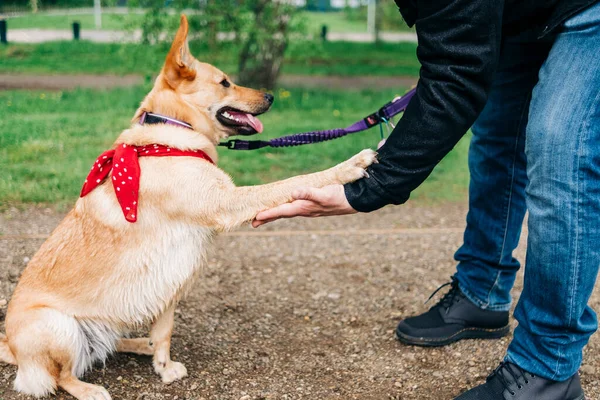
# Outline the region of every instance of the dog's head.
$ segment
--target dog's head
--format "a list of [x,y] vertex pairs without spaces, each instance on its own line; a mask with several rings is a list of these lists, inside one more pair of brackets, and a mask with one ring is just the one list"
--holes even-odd
[[195,59],[190,52],[187,42],[188,22],[186,17],[182,14],[179,28],[160,74],[157,79],[154,87],[143,102],[134,119],[139,118],[144,111],[157,113],[189,123],[197,131],[208,136],[214,143],[231,135],[249,135],[262,132],[263,126],[256,116],[267,111],[273,102],[273,96],[264,92],[235,85],[226,74],[213,66]]

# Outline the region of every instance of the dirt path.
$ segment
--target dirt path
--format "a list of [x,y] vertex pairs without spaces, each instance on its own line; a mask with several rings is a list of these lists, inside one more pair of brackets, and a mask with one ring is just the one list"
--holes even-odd
[[97,89],[105,89],[117,87],[123,87],[139,85],[143,84],[144,80],[142,76],[136,75],[127,75],[123,76],[109,75],[88,75],[84,74],[78,75],[37,75],[15,74],[0,74],[0,90],[22,89],[33,90],[64,90],[73,89],[79,87]]
[[[118,76],[114,75],[40,75],[0,73],[0,90],[18,89],[59,90],[72,89],[78,87],[98,89],[103,89],[141,85],[144,81],[144,77],[137,75]],[[283,75],[278,82],[281,87],[296,87],[342,89],[380,89],[392,87],[405,88],[416,84],[417,78],[413,77],[398,76],[388,77],[362,76],[350,77],[328,76]]]
[[[315,220],[291,220],[269,225],[258,230],[246,229],[219,237],[207,268],[187,299],[178,307],[173,349],[174,358],[186,364],[190,377],[166,387],[154,376],[149,358],[121,355],[111,358],[104,369],[99,367],[85,377],[86,381],[106,386],[115,399],[244,399],[373,399],[444,400],[451,399],[468,387],[481,382],[502,357],[509,340],[469,341],[436,350],[402,346],[393,339],[392,332],[398,320],[426,309],[423,303],[432,291],[447,280],[455,268],[451,256],[461,242],[465,208],[461,204],[429,207],[412,205],[386,209],[373,214]],[[0,215],[0,288],[0,297],[9,298],[21,270],[63,215],[48,209],[29,208],[23,211],[11,210]],[[586,351],[582,376],[588,399],[600,399],[600,336],[594,335]],[[24,399],[10,389],[16,368],[0,365],[0,399]],[[600,310],[600,293],[595,292],[590,304]],[[522,284],[521,276],[513,293],[517,296]],[[523,260],[523,242],[517,256]],[[57,398],[68,398],[62,392]]]

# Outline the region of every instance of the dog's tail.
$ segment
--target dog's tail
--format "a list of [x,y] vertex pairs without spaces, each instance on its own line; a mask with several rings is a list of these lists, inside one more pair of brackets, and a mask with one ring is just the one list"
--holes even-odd
[[17,363],[14,355],[10,349],[8,343],[8,341],[5,335],[0,333],[0,362],[16,365]]
[[56,378],[51,375],[46,367],[37,363],[25,363],[19,366],[13,387],[17,391],[36,397],[43,397],[55,393],[57,386]]

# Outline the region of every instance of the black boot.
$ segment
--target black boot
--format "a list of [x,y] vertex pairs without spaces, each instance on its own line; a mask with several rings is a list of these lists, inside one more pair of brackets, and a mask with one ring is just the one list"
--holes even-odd
[[527,372],[516,365],[511,363],[503,362],[487,379],[485,384],[476,387],[464,393],[454,400],[585,400],[578,373],[568,380],[563,382],[557,382],[538,377]]
[[396,336],[401,343],[420,346],[442,346],[468,338],[491,339],[502,337],[509,333],[509,313],[505,311],[497,311],[483,310],[468,300],[459,288],[456,279],[452,277],[452,282],[443,285],[434,292],[432,296],[445,286],[450,285],[450,291],[435,305],[427,312],[418,316],[408,318],[400,322],[396,330]]

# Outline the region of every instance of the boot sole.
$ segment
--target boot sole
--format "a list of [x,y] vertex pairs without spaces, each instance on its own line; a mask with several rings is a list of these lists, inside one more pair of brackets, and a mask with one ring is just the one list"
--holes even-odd
[[450,336],[441,338],[433,338],[415,337],[404,334],[396,330],[395,335],[400,342],[404,344],[425,347],[436,347],[445,346],[459,341],[465,339],[498,339],[507,335],[510,331],[510,326],[508,325],[504,327],[496,329],[470,328],[466,328]]

